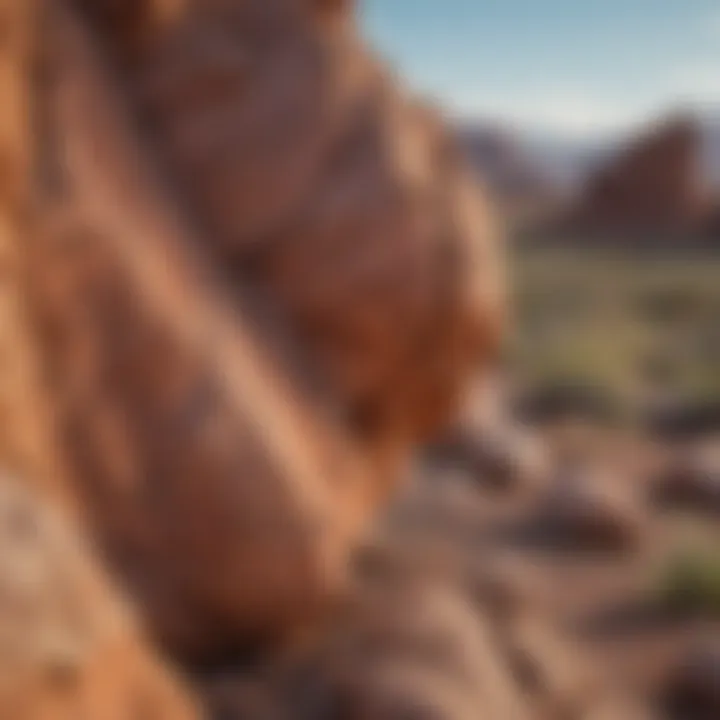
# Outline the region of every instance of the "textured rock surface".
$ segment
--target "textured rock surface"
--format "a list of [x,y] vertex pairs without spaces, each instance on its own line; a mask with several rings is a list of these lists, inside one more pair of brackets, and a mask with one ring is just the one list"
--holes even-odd
[[141,716],[157,720],[188,720],[201,717],[195,704],[140,637],[128,610],[119,600],[77,536],[71,532],[60,517],[19,484],[4,476],[0,477],[0,717],[16,720],[75,720],[79,718],[106,718],[110,720],[136,720]]
[[[106,557],[137,601],[155,634],[175,649],[198,658],[244,644],[286,639],[315,619],[344,585],[347,555],[365,522],[395,484],[411,445],[446,417],[468,372],[491,351],[500,321],[500,285],[491,220],[433,113],[408,100],[360,45],[344,3],[284,0],[268,2],[99,2],[40,0],[26,5],[38,22],[17,18],[8,37],[25,34],[29,51],[13,70],[26,123],[1,143],[25,151],[25,167],[9,171],[26,198],[10,248],[22,256],[18,294],[30,302],[34,324],[27,333],[41,369],[27,385],[50,405],[49,420],[33,431],[37,483],[51,486],[82,514]],[[7,400],[7,417],[42,415],[24,396]],[[7,186],[2,197],[14,211],[21,204]],[[24,312],[13,317],[25,328]]]
[[460,153],[434,113],[409,99],[359,42],[345,3],[287,0],[193,2],[162,32],[129,49],[123,42],[115,55],[127,92],[140,110],[160,156],[199,224],[209,230],[202,241],[238,288],[251,291],[280,321],[294,327],[308,358],[349,413],[368,433],[401,432],[414,436],[442,421],[467,372],[496,333],[498,277],[491,216],[459,157]]
[[410,581],[405,577],[397,582],[384,582],[360,589],[353,602],[338,616],[319,643],[287,658],[266,678],[253,685],[230,675],[210,684],[208,695],[211,707],[228,712],[228,717],[294,718],[312,720],[319,717],[365,720],[398,720],[409,717],[457,720],[476,718],[479,711],[491,717],[520,719],[532,717],[494,640],[492,630],[458,589],[426,578]]

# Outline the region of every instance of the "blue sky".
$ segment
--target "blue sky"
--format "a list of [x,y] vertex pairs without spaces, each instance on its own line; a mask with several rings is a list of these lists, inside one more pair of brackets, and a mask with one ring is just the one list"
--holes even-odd
[[397,66],[416,88],[435,97],[461,116],[493,117],[538,129],[583,135],[597,135],[623,128],[674,105],[691,104],[705,108],[720,106],[720,0],[361,0],[361,13],[367,34],[379,49]]

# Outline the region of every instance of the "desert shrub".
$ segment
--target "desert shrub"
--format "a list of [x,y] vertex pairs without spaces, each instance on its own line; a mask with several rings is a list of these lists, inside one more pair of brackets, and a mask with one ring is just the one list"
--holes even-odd
[[647,289],[635,300],[637,311],[641,318],[649,322],[665,324],[685,321],[701,313],[705,302],[701,289],[685,287],[680,284],[675,286]]
[[687,549],[672,556],[661,571],[656,590],[658,599],[662,606],[674,612],[685,614],[707,614],[720,617],[720,553],[715,549]]

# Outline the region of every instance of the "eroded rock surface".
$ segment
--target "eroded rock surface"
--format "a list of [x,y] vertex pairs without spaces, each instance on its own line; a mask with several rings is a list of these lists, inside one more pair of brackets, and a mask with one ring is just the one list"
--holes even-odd
[[17,126],[0,144],[15,161],[3,191],[4,218],[12,219],[11,248],[19,255],[18,296],[26,304],[16,318],[28,331],[28,352],[39,368],[27,386],[45,402],[28,406],[27,395],[7,400],[9,419],[47,405],[47,417],[35,430],[33,483],[56,490],[80,515],[102,554],[137,603],[154,635],[176,651],[200,659],[243,645],[285,642],[317,619],[344,586],[348,555],[368,520],[396,483],[413,444],[448,416],[466,376],[491,354],[501,322],[501,284],[492,219],[434,113],[407,97],[360,43],[346,4],[313,0],[138,2],[36,0],[8,19],[9,67],[16,89]]
[[43,503],[17,481],[2,474],[0,478],[0,716],[17,720],[75,720],[79,718],[107,718],[111,720],[135,720],[142,716],[158,720],[192,720],[201,717],[197,703],[142,638],[129,608],[120,598],[77,533],[70,529],[62,516]]

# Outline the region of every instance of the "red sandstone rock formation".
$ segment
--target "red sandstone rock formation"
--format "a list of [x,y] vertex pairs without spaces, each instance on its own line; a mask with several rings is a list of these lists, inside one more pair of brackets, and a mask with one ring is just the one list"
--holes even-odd
[[702,174],[700,166],[700,132],[695,122],[688,118],[672,118],[653,127],[638,138],[591,177],[572,215],[571,224],[579,229],[597,232],[651,233],[674,234],[691,232],[698,229],[707,206],[702,185]]
[[0,717],[10,720],[77,720],[82,717],[109,720],[136,720],[142,716],[154,720],[193,720],[201,717],[197,704],[141,637],[128,608],[122,603],[75,532],[70,529],[60,515],[20,484],[2,475],[0,485]]
[[29,414],[33,481],[67,501],[141,610],[153,633],[174,649],[201,658],[252,642],[286,641],[312,621],[343,586],[347,557],[365,523],[396,482],[412,444],[444,421],[469,373],[491,352],[500,322],[501,285],[491,218],[437,118],[402,95],[359,43],[344,3],[309,0],[183,1],[37,0],[22,5],[28,16],[9,19],[9,38],[25,37],[24,52],[12,43],[18,132],[0,138],[8,157],[23,153],[2,189],[3,216],[11,221],[10,247],[20,257],[16,291],[32,307],[13,316],[39,371],[26,377],[27,391],[6,401],[9,420]]

